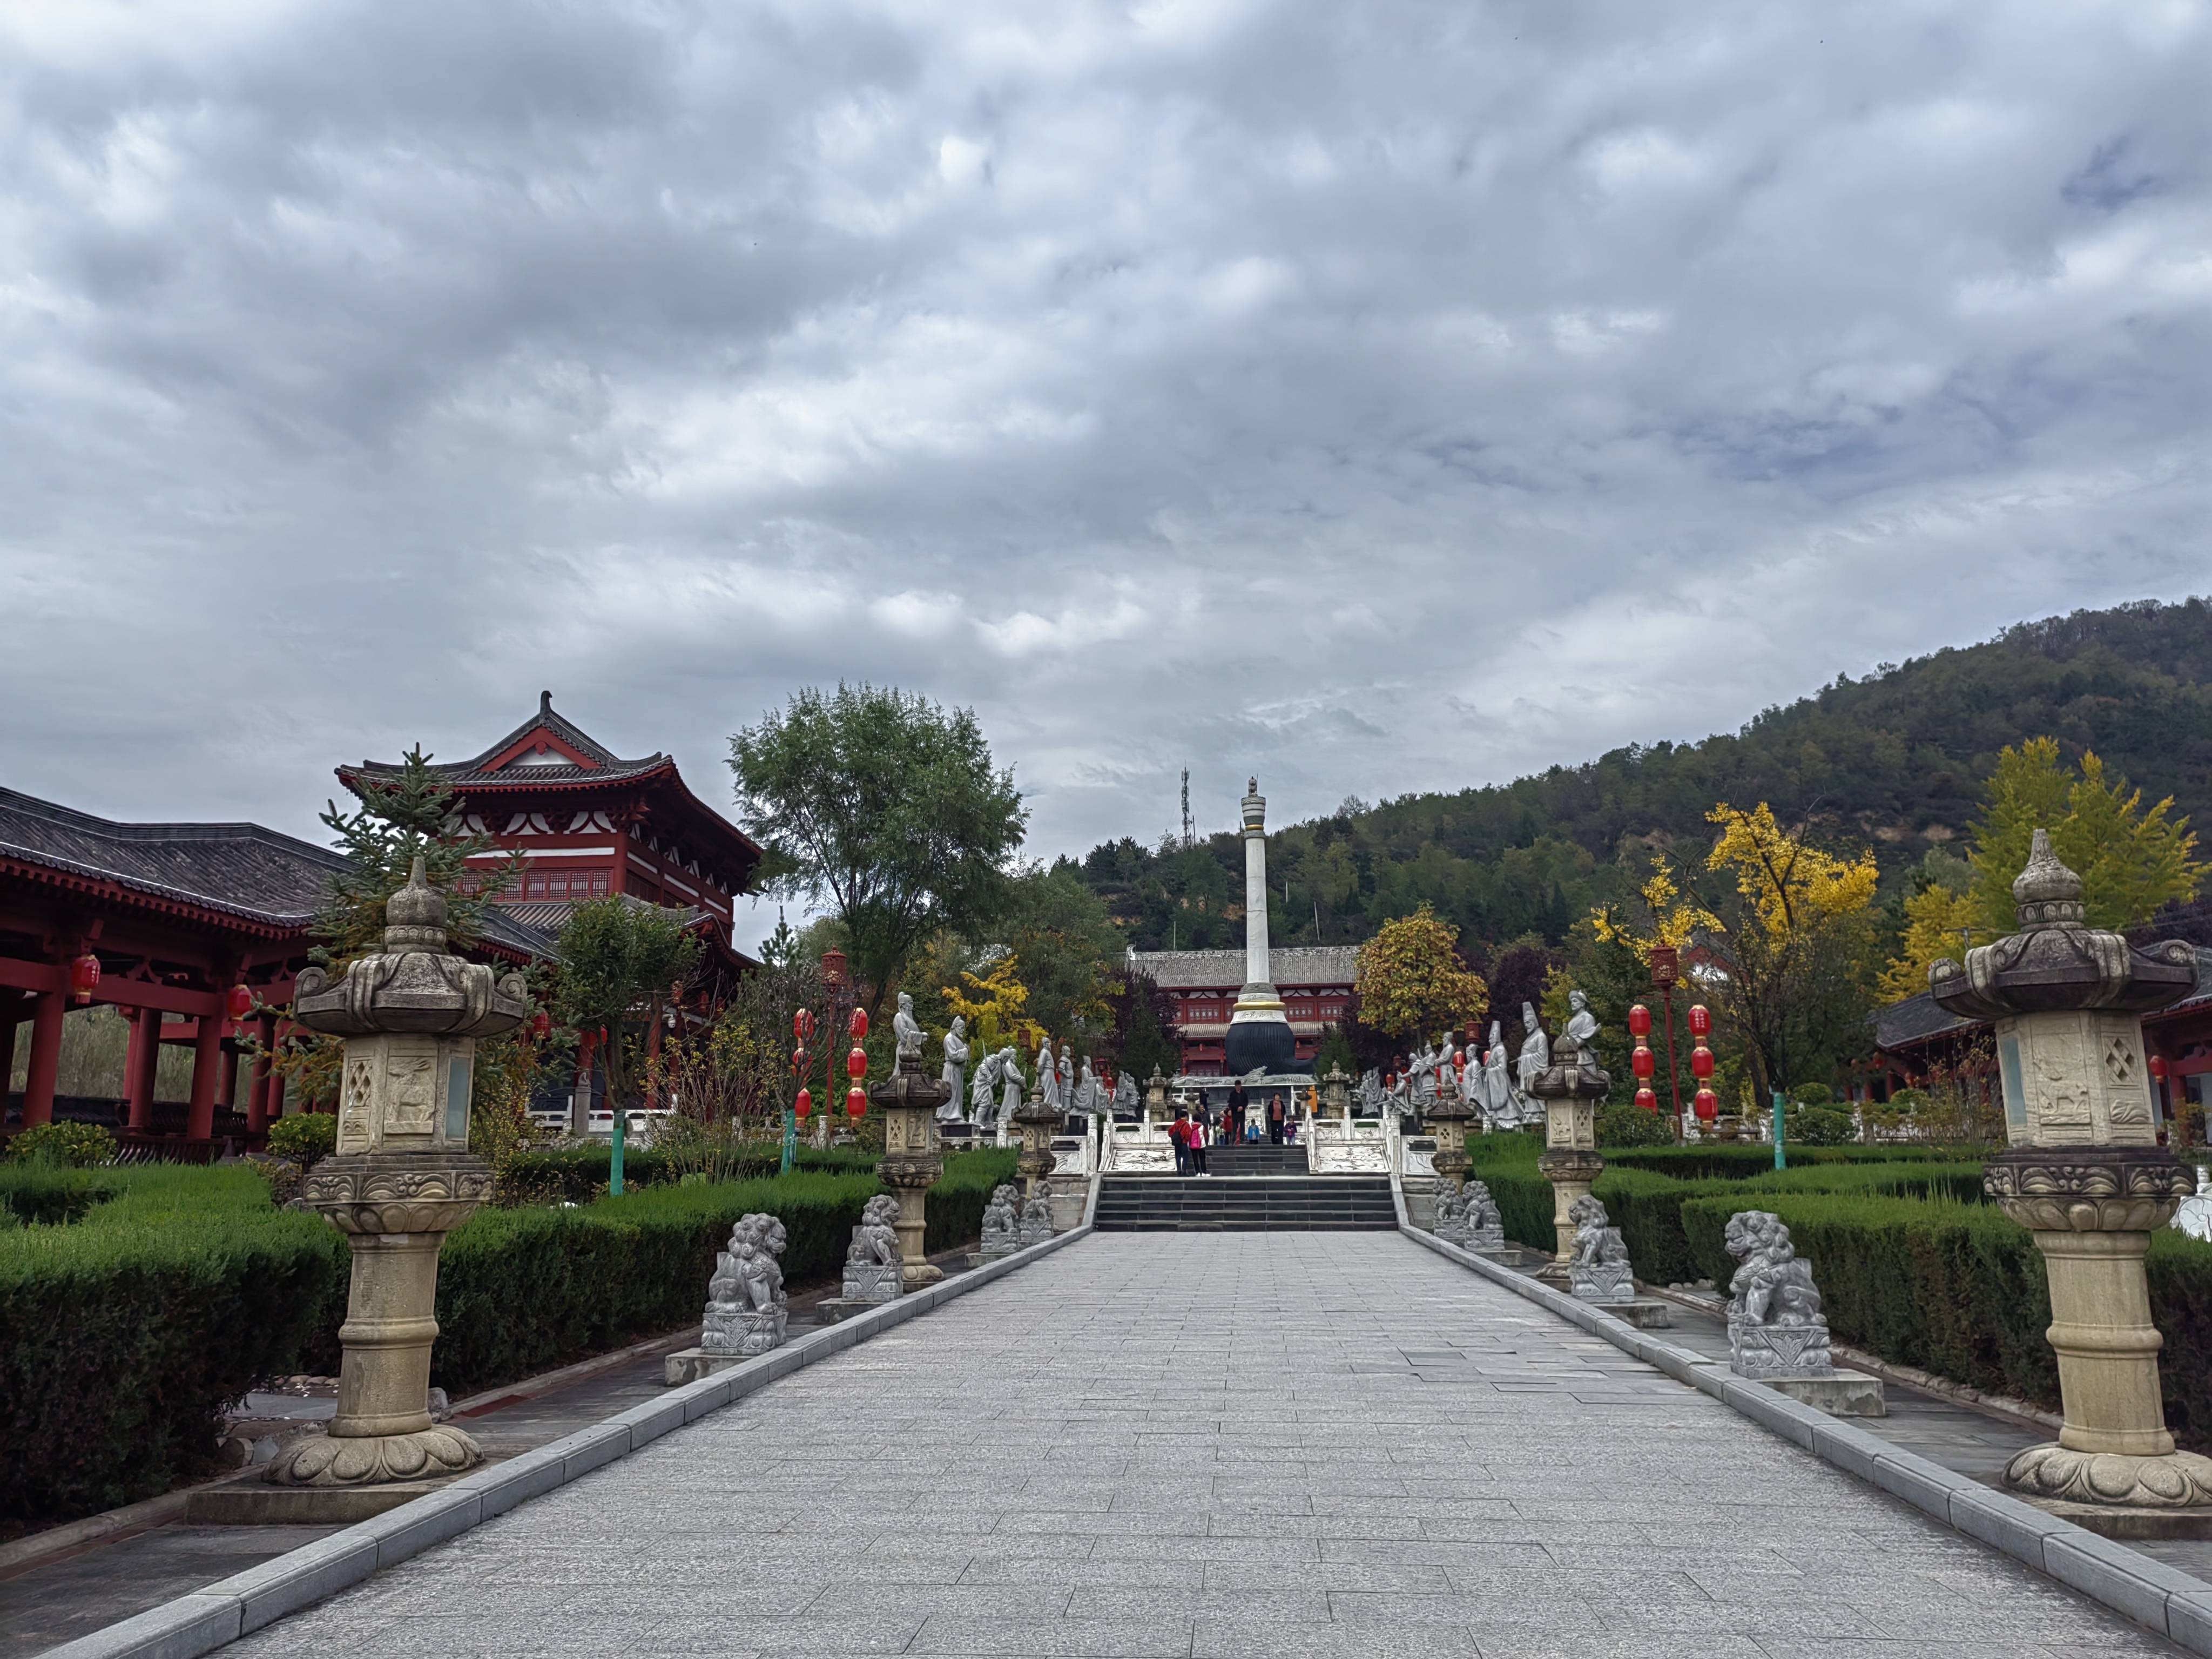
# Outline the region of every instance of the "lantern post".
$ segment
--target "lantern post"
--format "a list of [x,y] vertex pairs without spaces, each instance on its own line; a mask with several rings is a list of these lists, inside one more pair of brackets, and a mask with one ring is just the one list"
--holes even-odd
[[296,980],[292,1018],[301,1027],[343,1038],[336,1149],[306,1172],[300,1194],[347,1237],[352,1263],[337,1405],[327,1435],[299,1440],[267,1466],[263,1478],[275,1486],[365,1487],[453,1473],[482,1461],[474,1439],[452,1425],[434,1423],[428,1404],[440,1251],[444,1236],[491,1196],[493,1170],[467,1149],[475,1043],[528,1018],[532,1006],[524,976],[466,962],[447,950],[446,897],[428,884],[418,854],[407,884],[389,899],[380,950],[356,961],[337,980],[319,965],[303,969]]
[[1656,1115],[1657,1098],[1651,1086],[1655,1068],[1655,1058],[1648,1040],[1652,1029],[1650,1011],[1639,1003],[1629,1009],[1628,1024],[1634,1043],[1632,1057],[1632,1071],[1637,1081],[1634,1103],[1638,1109]]
[[[943,1175],[944,1161],[936,1128],[937,1111],[953,1097],[941,1076],[923,1072],[918,1053],[895,1052],[891,1075],[868,1091],[884,1115],[884,1155],[877,1166],[877,1174],[899,1204],[899,1218],[894,1224],[900,1241],[902,1292],[910,1292],[942,1279],[943,1271],[927,1260],[927,1192]],[[849,1104],[865,1106],[858,1080],[866,1070],[866,1054],[856,1045],[851,1056],[860,1066]],[[856,1038],[866,1030],[865,1012],[855,1008],[853,1017]]]
[[1654,988],[1661,993],[1668,1066],[1670,1106],[1675,1139],[1679,1145],[1684,1139],[1672,1012],[1672,992],[1679,974],[1679,953],[1676,946],[1660,943],[1653,947],[1651,965]]
[[1691,1060],[1692,1073],[1698,1084],[1692,1107],[1702,1132],[1717,1119],[1717,1096],[1710,1085],[1715,1070],[1714,1057],[1707,1042],[1711,1028],[1711,1012],[1702,1005],[1693,1005],[1688,1012],[1688,1024],[1695,1043]]

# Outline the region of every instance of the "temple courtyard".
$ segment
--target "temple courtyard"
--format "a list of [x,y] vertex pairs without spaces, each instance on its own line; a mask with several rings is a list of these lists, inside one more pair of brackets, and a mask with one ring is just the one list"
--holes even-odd
[[1483,1659],[2027,1659],[2179,1652],[2173,1645],[1768,1433],[1735,1412],[1396,1233],[1095,1234],[737,1402],[237,1644],[239,1656],[913,1654],[1021,1656],[1481,1656]]

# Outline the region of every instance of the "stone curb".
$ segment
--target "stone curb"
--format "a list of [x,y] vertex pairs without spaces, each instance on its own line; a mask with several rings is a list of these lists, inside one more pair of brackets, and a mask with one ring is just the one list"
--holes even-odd
[[1997,1549],[2197,1654],[2212,1656],[2212,1584],[1899,1448],[1866,1431],[1733,1373],[1717,1361],[1664,1342],[1561,1291],[1401,1223],[1401,1231],[1413,1240],[1707,1395],[1839,1468],[1878,1486],[1979,1542]]
[[1064,1234],[798,1339],[765,1355],[689,1384],[544,1446],[462,1477],[443,1489],[158,1607],[48,1650],[38,1659],[195,1659],[639,1449],[782,1377],[1023,1267],[1090,1235],[1089,1220]]

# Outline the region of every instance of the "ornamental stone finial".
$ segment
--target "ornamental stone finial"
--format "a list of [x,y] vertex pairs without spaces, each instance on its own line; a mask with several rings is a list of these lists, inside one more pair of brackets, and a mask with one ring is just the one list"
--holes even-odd
[[2083,925],[2086,919],[2081,878],[2057,858],[2051,845],[2047,831],[2039,828],[2033,831],[2029,860],[2010,888],[2018,908],[2019,923],[2023,930],[2050,926]]

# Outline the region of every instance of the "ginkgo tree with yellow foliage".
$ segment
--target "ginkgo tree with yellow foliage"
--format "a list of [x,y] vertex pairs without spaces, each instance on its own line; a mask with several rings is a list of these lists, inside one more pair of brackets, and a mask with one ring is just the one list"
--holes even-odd
[[1039,1036],[1036,1026],[1022,1014],[1030,994],[1019,977],[1019,961],[1015,953],[1009,951],[1000,955],[981,976],[971,972],[961,972],[962,985],[942,988],[941,994],[947,1006],[948,1017],[964,1017],[971,1042],[979,1051],[994,1050],[1011,1042],[1022,1050],[1033,1049]]
[[1484,980],[1462,963],[1455,949],[1460,930],[1438,918],[1425,903],[1413,915],[1387,921],[1358,953],[1356,987],[1361,1023],[1398,1038],[1429,1037],[1459,1028],[1480,1015],[1487,1002],[1488,990]]
[[1931,963],[2016,929],[2016,908],[2010,887],[2027,861],[2034,830],[2046,829],[2059,858],[2082,877],[2088,924],[2095,927],[2123,931],[2147,921],[2166,903],[2193,898],[2208,866],[2192,858],[2197,839],[2185,817],[2173,817],[2171,796],[2144,810],[2141,791],[2109,776],[2095,752],[2084,750],[2078,772],[2065,766],[2057,740],[2046,735],[2002,750],[1984,789],[1984,804],[1967,854],[1972,876],[1966,887],[1932,882],[1904,902],[1904,936],[1881,981],[1884,996],[1896,1000],[1926,991]]

